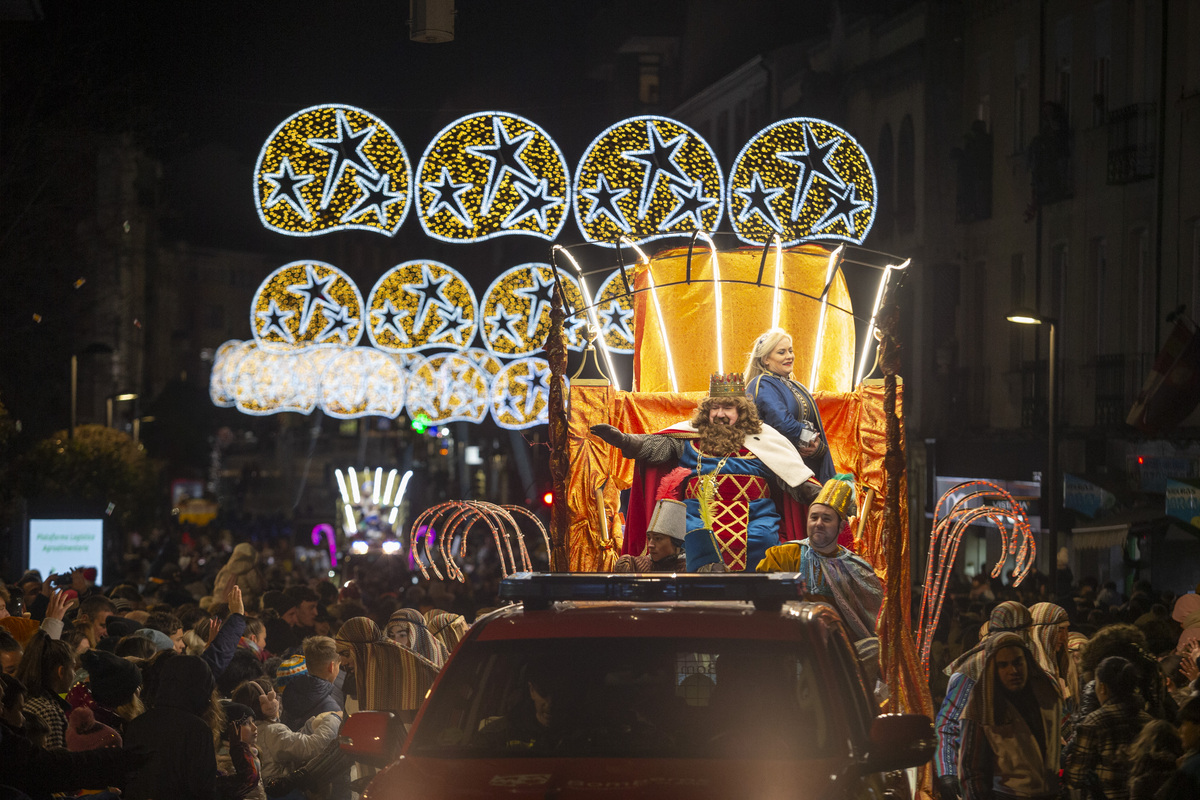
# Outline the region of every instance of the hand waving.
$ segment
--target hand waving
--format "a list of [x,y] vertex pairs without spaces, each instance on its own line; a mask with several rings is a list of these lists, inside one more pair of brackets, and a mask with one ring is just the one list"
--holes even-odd
[[49,604],[46,613],[46,618],[53,618],[62,621],[66,612],[76,601],[74,597],[68,597],[65,589],[61,589],[54,592],[50,597]]

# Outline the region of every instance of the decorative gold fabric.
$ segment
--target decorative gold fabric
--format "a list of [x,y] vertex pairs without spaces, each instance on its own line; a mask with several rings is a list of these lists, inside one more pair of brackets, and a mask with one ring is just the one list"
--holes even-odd
[[[680,391],[705,391],[711,374],[720,371],[716,353],[716,305],[710,252],[699,242],[692,252],[691,284],[686,284],[687,247],[664,251],[651,259],[649,267],[641,266],[636,273],[634,385],[641,392],[667,392],[671,389],[664,349],[664,333],[670,345]],[[747,248],[718,254],[718,267],[721,279],[722,336],[725,372],[743,370],[754,338],[771,327],[774,302],[775,250],[767,251],[761,285],[757,284],[763,249]],[[821,295],[830,251],[815,244],[783,250],[781,285],[789,291],[780,292],[779,326],[792,334],[795,353],[794,375],[807,386],[816,342]],[[854,376],[855,334],[848,291],[840,270],[830,289],[818,381],[809,390],[850,391]],[[647,268],[651,271],[664,320],[661,328],[650,292]]]

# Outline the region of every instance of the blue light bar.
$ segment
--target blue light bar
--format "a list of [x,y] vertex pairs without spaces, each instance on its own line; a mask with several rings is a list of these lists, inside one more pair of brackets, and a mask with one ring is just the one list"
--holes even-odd
[[804,580],[798,573],[736,574],[679,574],[645,575],[598,573],[536,573],[524,572],[515,574],[501,581],[499,593],[500,599],[524,602],[526,608],[532,610],[543,609],[555,601],[623,601],[646,602],[695,601],[746,601],[763,610],[778,610],[785,601],[802,599]]

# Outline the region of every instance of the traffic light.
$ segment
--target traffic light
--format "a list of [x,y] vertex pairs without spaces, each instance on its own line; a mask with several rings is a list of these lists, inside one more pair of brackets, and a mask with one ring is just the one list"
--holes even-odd
[[542,501],[544,505],[548,507],[553,505],[554,499],[554,495],[552,491],[545,491],[542,496]]
[[411,428],[418,433],[424,434],[432,420],[426,414],[418,414],[412,418],[410,425]]

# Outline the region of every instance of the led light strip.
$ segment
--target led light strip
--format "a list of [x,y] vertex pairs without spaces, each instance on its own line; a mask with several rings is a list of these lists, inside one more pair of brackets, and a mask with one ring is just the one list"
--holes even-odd
[[780,315],[782,274],[782,243],[778,234],[772,234],[772,240],[776,250],[772,321],[771,328],[779,328]]
[[841,244],[829,256],[826,276],[822,292],[818,324],[812,361],[812,365],[808,387],[809,391],[816,391],[820,363],[823,351],[822,347],[828,308],[828,294],[838,267],[840,256],[845,246]]
[[877,314],[884,298],[890,272],[902,270],[908,267],[911,262],[911,257],[898,265],[887,265],[884,269],[880,282],[866,334],[858,371],[855,382],[855,386],[860,385],[864,377],[868,355],[870,353],[872,340],[876,329]]
[[715,304],[717,351],[717,373],[725,375],[723,348],[723,305],[721,287],[721,278],[718,260],[717,249],[714,241],[707,231],[697,230],[693,236],[703,238],[709,244],[714,287]]
[[[609,379],[616,391],[621,391],[610,351],[608,347],[593,303],[589,303],[587,307],[587,313],[591,325],[596,332],[596,340],[600,344],[609,372]],[[580,265],[567,248],[556,243],[552,248],[552,254],[560,252],[565,255],[577,272],[583,297],[588,298],[592,297],[583,271]]]

